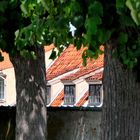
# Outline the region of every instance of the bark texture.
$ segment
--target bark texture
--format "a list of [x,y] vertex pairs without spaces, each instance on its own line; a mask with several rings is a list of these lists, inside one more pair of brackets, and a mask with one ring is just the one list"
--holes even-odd
[[45,135],[46,137],[46,129],[47,123],[46,116],[45,95],[46,91],[45,80],[45,64],[44,49],[40,47],[35,47],[35,53],[37,57],[36,61],[32,59],[28,60],[20,56],[15,57],[11,60],[14,66],[16,79],[17,103],[16,101],[16,140],[46,140]]
[[104,75],[103,79],[104,89],[104,102],[102,115],[101,132],[101,140],[139,140],[140,117],[140,84],[137,80],[137,77],[135,73],[130,70],[125,69],[123,66],[116,58],[112,57],[112,53],[111,51],[112,45],[110,42],[105,48],[105,58]]

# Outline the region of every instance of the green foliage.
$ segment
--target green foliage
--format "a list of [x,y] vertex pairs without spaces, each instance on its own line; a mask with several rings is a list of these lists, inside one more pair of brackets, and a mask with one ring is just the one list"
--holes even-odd
[[130,9],[131,13],[131,16],[134,21],[137,25],[140,25],[140,1],[138,0],[126,0],[126,6]]
[[[83,45],[88,47],[88,49],[84,51],[82,56],[84,61],[83,63],[86,64],[86,59],[89,58],[93,59],[98,57],[101,52],[99,46],[103,44],[104,45],[110,40],[116,40],[118,45],[117,49],[115,48],[118,57],[122,63],[126,65],[130,68],[134,67],[137,63],[140,56],[140,52],[139,48],[140,44],[139,34],[140,28],[139,26],[140,22],[140,4],[139,0],[118,0],[114,1],[110,0],[105,1],[97,0],[78,0],[70,0],[72,1],[64,0],[23,0],[19,1],[15,0],[11,0],[7,1],[3,0],[0,3],[0,23],[1,27],[0,32],[0,45],[2,50],[7,52],[13,55],[17,53],[27,58],[35,58],[34,48],[37,46],[42,46],[45,44],[49,44],[53,43],[58,49],[58,53],[53,51],[51,58],[53,59],[58,56],[62,52],[64,47],[71,43],[75,44],[78,50]],[[75,36],[73,37],[70,32],[69,23],[70,21],[76,28]],[[11,26],[8,25],[11,23]]]
[[128,39],[128,34],[123,32],[122,31],[119,35],[119,39],[118,37],[119,43],[121,45],[125,45],[123,44],[127,43]]
[[126,6],[125,5],[125,1],[127,0],[116,0],[116,9],[117,11],[116,12],[121,15],[122,14],[126,12],[127,10]]
[[0,12],[2,12],[2,14],[5,10],[8,4],[6,1],[0,1],[0,6],[1,4],[0,8]]
[[53,50],[55,49],[53,49],[51,54],[49,58],[53,60],[55,59],[57,55],[56,53],[57,52]]
[[3,58],[1,51],[0,54],[0,61],[3,61],[4,60],[4,56]]
[[[131,11],[130,5],[136,5],[132,7],[134,8],[133,9],[137,10],[137,21],[140,19],[138,16],[139,14],[139,5],[138,1],[133,3],[132,3],[128,6],[127,2],[124,0],[116,0],[116,4],[114,1],[109,0],[105,2],[100,1],[96,0],[88,0],[90,1],[86,1],[83,7],[81,6],[80,1],[77,1],[81,7],[80,10],[84,11],[83,18],[78,18],[79,15],[80,17],[82,12],[79,12],[79,8],[77,8],[78,10],[71,11],[75,16],[76,15],[76,21],[74,16],[72,19],[73,20],[77,22],[73,22],[74,26],[78,27],[77,28],[76,34],[74,38],[74,42],[77,47],[77,49],[80,49],[81,44],[88,46],[88,49],[84,51],[82,56],[83,60],[83,64],[86,65],[86,59],[89,58],[97,58],[100,53],[99,48],[100,44],[105,44],[110,40],[114,40],[114,38],[117,42],[118,46],[116,50],[117,55],[121,62],[127,66],[129,68],[133,68],[136,64],[137,66],[137,59],[140,55],[138,49],[140,44],[138,42],[139,31],[139,27],[135,25],[138,24],[132,15],[132,13],[130,16],[129,8]],[[81,34],[77,34],[78,31],[79,33],[79,29],[80,29],[82,33]],[[79,24],[79,27],[76,26]],[[80,23],[79,21],[81,21],[81,25]],[[134,48],[133,46],[135,46],[135,50]]]
[[36,59],[36,55],[35,55],[34,51],[30,51],[30,52],[27,50],[24,49],[20,51],[20,55],[26,58],[27,59],[31,59],[29,58]]

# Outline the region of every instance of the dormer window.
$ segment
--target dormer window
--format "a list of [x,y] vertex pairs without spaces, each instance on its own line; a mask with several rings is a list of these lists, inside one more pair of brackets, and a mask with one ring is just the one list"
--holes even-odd
[[49,85],[47,85],[47,98],[46,96],[47,100],[47,106],[50,102],[51,96],[51,86]]
[[102,84],[90,84],[89,87],[89,104],[88,102],[89,106],[97,106],[101,104],[101,96],[102,88]]
[[75,85],[64,85],[64,104],[67,105],[74,105],[75,101]]
[[4,98],[4,78],[2,77],[0,77],[0,100],[3,100]]

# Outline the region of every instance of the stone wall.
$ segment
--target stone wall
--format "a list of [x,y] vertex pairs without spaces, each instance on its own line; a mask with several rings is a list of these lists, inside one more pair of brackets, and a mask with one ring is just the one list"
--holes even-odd
[[[99,140],[100,128],[101,115],[101,111],[99,110],[91,109],[69,108],[48,108],[48,127],[47,125],[48,132],[48,136],[47,140]],[[0,107],[0,140],[14,140],[15,138],[15,108],[7,107]]]
[[7,107],[0,107],[0,140],[15,140],[15,108]]
[[71,110],[64,109],[66,110],[62,110],[58,109],[60,110],[49,110],[48,113],[48,139],[46,140],[99,140],[100,130],[101,115],[101,111],[95,110]]

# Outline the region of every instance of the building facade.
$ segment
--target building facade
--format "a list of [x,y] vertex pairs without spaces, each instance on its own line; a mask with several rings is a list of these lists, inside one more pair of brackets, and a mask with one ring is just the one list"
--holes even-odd
[[[45,52],[46,74],[46,84],[47,88],[46,99],[46,105],[49,107],[84,107],[101,107],[103,103],[102,77],[103,69],[103,55],[100,55],[98,59],[90,61],[91,60],[87,60],[87,66],[84,67],[82,64],[82,55],[83,51],[87,48],[82,47],[81,49],[77,51],[75,47],[71,45],[62,52],[60,56],[53,61],[49,59],[49,57],[52,51],[52,49],[55,49],[53,45],[50,45],[45,47]],[[9,59],[8,54],[4,53],[2,53],[4,57],[4,61],[0,63],[0,105],[3,106],[11,106],[16,105],[16,95],[15,80],[14,69]]]
[[49,68],[46,73],[47,85],[48,92],[47,93],[48,98],[47,102],[47,106],[58,107],[62,107],[60,106],[67,107],[81,107],[79,106],[88,107],[101,107],[103,103],[103,90],[102,83],[103,63],[103,55],[100,55],[98,59],[90,61],[91,60],[87,60],[87,64],[85,67],[82,65],[83,59],[82,60],[82,55],[83,51],[87,48],[82,47],[81,49],[77,51],[75,47],[71,45],[63,51],[59,58],[57,58]]

